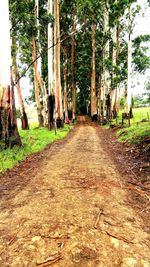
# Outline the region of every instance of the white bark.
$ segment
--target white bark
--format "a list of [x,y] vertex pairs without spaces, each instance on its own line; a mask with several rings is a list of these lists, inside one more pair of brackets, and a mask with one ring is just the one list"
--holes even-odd
[[[54,77],[53,70],[53,46],[52,48],[53,44],[53,28],[52,23],[49,23],[48,26],[48,86],[49,94],[53,94],[54,92],[53,93],[54,87],[54,79],[53,75]],[[48,13],[52,15],[53,15],[53,0],[48,0]]]
[[55,33],[54,31],[55,36],[54,41],[55,39],[55,47],[54,51],[55,55],[55,79],[56,93],[57,103],[56,101],[57,109],[57,115],[59,119],[61,119],[63,118],[62,103],[62,98],[61,85],[61,81],[60,64],[60,29],[59,12],[59,1],[57,0],[55,0],[54,10],[55,18]]
[[[40,27],[39,18],[39,0],[35,0],[36,15],[37,20],[38,34],[38,52],[40,55],[41,51],[41,46],[39,40],[40,40],[40,36],[39,25]],[[42,65],[41,61],[41,57],[40,56],[37,60],[37,68],[38,76],[41,77],[41,63]]]
[[8,0],[2,1],[4,0],[0,0],[0,34],[1,38],[0,45],[0,87],[5,87],[11,84],[10,77],[11,55],[11,50],[10,31],[9,12],[9,7]]
[[[103,87],[104,85],[103,91],[104,89],[103,96],[103,114],[105,117],[106,113],[106,97],[109,92],[110,86],[110,76],[109,72],[105,67],[104,70],[104,75],[103,80],[104,78],[104,82]],[[106,8],[105,12],[106,14],[105,13],[104,26],[104,31],[107,33],[109,29],[109,12]],[[108,40],[105,46],[104,51],[104,60],[108,58],[109,56],[109,40]]]
[[128,32],[129,30],[128,35],[128,70],[127,87],[127,99],[126,112],[128,113],[130,112],[131,104],[131,94],[132,96],[131,88],[131,84],[132,68],[132,48],[131,31],[131,6],[129,7],[129,11],[128,28]]

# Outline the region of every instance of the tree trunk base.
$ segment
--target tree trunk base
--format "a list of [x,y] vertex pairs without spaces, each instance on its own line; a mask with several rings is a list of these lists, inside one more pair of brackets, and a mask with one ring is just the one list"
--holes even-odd
[[133,118],[133,111],[131,106],[129,114],[130,118]]
[[98,115],[97,114],[93,114],[95,115],[91,116],[92,120],[92,122],[97,122],[98,120]]
[[15,145],[20,146],[22,145],[20,136],[19,135],[17,125],[16,123],[12,122],[11,118],[10,109],[2,109],[1,107],[0,112],[0,140],[2,140],[2,147],[5,148],[11,148],[15,146]]
[[43,127],[44,125],[44,119],[42,114],[40,113],[39,112],[38,117],[39,127]]
[[24,111],[21,117],[21,122],[23,131],[24,130],[28,130],[29,128],[28,119],[25,111]]
[[62,119],[58,118],[56,121],[57,128],[63,128],[64,127],[64,123]]

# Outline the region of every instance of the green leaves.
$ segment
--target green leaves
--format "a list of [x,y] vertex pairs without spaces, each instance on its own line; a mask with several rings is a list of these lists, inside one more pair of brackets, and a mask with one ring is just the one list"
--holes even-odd
[[150,35],[141,35],[137,37],[136,37],[133,42],[134,51],[133,56],[133,60],[135,71],[137,71],[141,73],[144,73],[149,67],[150,69],[150,64],[149,49]]

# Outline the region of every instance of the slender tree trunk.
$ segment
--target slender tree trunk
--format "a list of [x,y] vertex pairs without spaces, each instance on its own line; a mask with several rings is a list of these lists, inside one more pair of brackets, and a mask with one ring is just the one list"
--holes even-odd
[[[28,119],[27,116],[25,109],[24,101],[23,99],[22,92],[19,79],[19,75],[17,65],[16,56],[16,52],[14,52],[12,57],[13,63],[13,71],[16,83],[16,87],[18,96],[19,103],[20,105],[21,117],[22,129],[24,130],[29,129]],[[12,38],[12,44],[16,46],[16,42],[15,38]]]
[[63,115],[62,104],[62,98],[61,85],[61,81],[60,64],[60,29],[59,12],[59,0],[56,0],[55,3],[54,7],[55,19],[55,39],[57,44],[55,50],[55,72],[56,76],[55,80],[56,90],[56,94],[57,102],[56,100],[57,108],[57,126],[60,127],[62,126]]
[[127,96],[125,108],[125,112],[128,114],[132,115],[132,101],[131,84],[132,67],[132,48],[131,31],[131,26],[132,28],[131,21],[131,6],[130,4],[129,11],[128,28],[128,70],[127,87]]
[[76,118],[76,89],[75,74],[75,28],[76,30],[75,21],[75,16],[73,13],[73,19],[72,34],[72,120],[74,121]]
[[[56,69],[56,57],[53,55],[57,53],[53,53],[56,52],[56,48],[57,47],[53,48],[54,42],[57,43],[56,36],[55,37],[55,42],[54,39],[54,31],[52,23],[49,23],[48,26],[48,95],[49,93],[48,101],[47,106],[48,104],[48,128],[51,129],[54,127],[54,115],[56,103],[56,87],[55,83]],[[50,15],[54,15],[54,7],[53,0],[48,0],[48,12]],[[56,23],[55,26],[56,28]]]
[[92,33],[92,66],[91,81],[91,115],[92,117],[97,114],[96,103],[96,81],[95,66],[95,25],[93,20],[91,27]]
[[[41,93],[42,93],[43,105],[44,113],[41,115],[43,116],[43,120],[44,126],[48,126],[48,117],[47,100],[48,98],[46,89],[44,79],[43,81],[42,72],[42,60],[40,56],[37,60],[37,67],[38,81],[38,85],[40,85]],[[39,0],[35,0],[35,12],[37,20],[38,36],[38,41],[39,53],[41,54],[40,36],[40,32],[39,27],[40,29],[39,16]]]
[[[107,118],[107,112],[108,108],[106,104],[107,104],[107,100],[106,102],[110,89],[110,74],[107,68],[104,66],[103,70],[104,82],[103,87],[104,87],[103,91],[104,89],[103,98],[103,117]],[[104,33],[105,31],[106,35],[109,30],[109,10],[108,12],[107,7],[105,7],[105,14],[106,12],[104,19]],[[103,63],[109,56],[110,50],[109,44],[109,40],[108,40],[105,45],[104,52],[104,59]]]
[[111,101],[111,107],[112,117],[114,117],[114,113],[115,107],[114,109],[115,103],[116,93],[115,89],[113,90],[111,90],[111,95],[110,93]]
[[[49,23],[48,26],[48,87],[49,95],[54,94],[53,81],[54,78],[53,77],[54,73],[53,75],[53,46],[52,48],[53,44],[53,28],[52,23]],[[48,0],[48,13],[51,15],[53,15],[53,2],[52,0]]]
[[64,74],[63,72],[64,76],[64,111],[65,123],[69,123],[68,114],[68,104],[67,89],[67,50],[65,45],[63,45],[64,62],[63,66]]
[[34,63],[33,63],[34,79],[35,93],[35,97],[37,108],[38,120],[40,128],[42,125],[43,127],[43,119],[42,110],[40,102],[40,95],[39,91],[38,78],[37,61],[36,60],[37,55],[36,52],[36,43],[35,38],[36,37],[32,36],[32,56]]
[[101,121],[102,113],[102,80],[103,70],[102,65],[103,55],[102,54],[104,53],[101,53],[101,61],[100,70],[99,85],[99,96],[98,101],[99,99],[98,104],[98,115],[99,121]]
[[[120,27],[119,20],[117,24],[116,35],[116,62],[118,66],[119,53],[120,49]],[[118,94],[116,106],[117,113],[119,113],[120,109],[120,89],[118,84],[117,87],[117,96]]]
[[14,92],[14,84],[12,78],[12,67],[10,70],[11,62],[11,52],[10,35],[9,12],[9,7],[8,0],[5,1],[0,1],[0,36],[2,36],[2,40],[4,41],[0,43],[0,140],[4,141],[5,146],[10,148],[14,146],[14,145],[18,145],[21,146],[21,140],[18,131],[17,125],[15,105]]
[[44,110],[43,116],[44,114],[43,118],[44,122],[44,126],[47,127],[48,125],[48,114],[47,99],[48,99],[47,92],[46,88],[45,83],[42,77],[40,75],[39,79],[40,87],[42,92],[43,104],[43,112]]
[[14,85],[12,70],[12,66],[10,69],[11,83],[10,100],[10,111],[11,117],[10,115],[11,123],[11,131],[9,133],[9,146],[10,148],[15,145],[18,144],[20,146],[22,145],[20,137],[18,131],[17,123],[16,112],[15,102]]
[[[113,55],[113,65],[116,66],[118,65],[118,61],[120,46],[120,41],[119,39],[120,35],[119,22],[118,20],[116,27],[115,25],[114,34],[114,38],[113,42],[114,40]],[[115,99],[113,107],[113,114],[115,118],[119,112],[120,108],[120,103],[119,105],[120,99],[120,90],[118,86],[118,84],[116,84],[114,89],[113,87],[113,89],[115,93]],[[117,77],[117,75],[118,74],[114,73],[113,78]]]

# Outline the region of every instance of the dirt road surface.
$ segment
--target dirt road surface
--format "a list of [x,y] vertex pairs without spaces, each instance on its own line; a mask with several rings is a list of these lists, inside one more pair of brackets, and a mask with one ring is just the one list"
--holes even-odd
[[36,159],[31,157],[27,162],[20,167],[9,172],[1,178],[0,205],[0,267],[33,267],[37,266],[84,267],[150,267],[150,235],[147,228],[137,211],[130,205],[129,198],[129,191],[124,182],[126,178],[122,176],[111,157],[103,147],[103,141],[99,134],[101,129],[93,125],[83,124],[75,126],[75,128],[64,141],[58,142],[50,146],[50,148],[37,155]]

